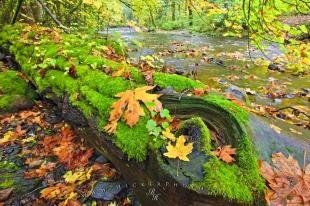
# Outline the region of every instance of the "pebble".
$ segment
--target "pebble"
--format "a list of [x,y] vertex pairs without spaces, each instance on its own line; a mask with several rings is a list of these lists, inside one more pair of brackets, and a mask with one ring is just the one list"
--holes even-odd
[[95,159],[95,163],[96,162],[104,164],[110,161],[105,157],[101,155]]
[[127,186],[122,182],[107,182],[99,181],[101,182],[97,182],[92,192],[91,197],[97,199],[108,201],[113,200],[115,196],[116,196]]

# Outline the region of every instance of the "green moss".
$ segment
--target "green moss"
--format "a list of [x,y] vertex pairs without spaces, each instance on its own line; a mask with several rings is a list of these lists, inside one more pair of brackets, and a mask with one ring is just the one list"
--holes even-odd
[[9,110],[20,100],[25,100],[32,101],[32,100],[35,96],[34,92],[31,89],[27,83],[19,77],[17,72],[15,71],[11,71],[7,70],[9,71],[0,72],[0,109],[5,110]]
[[217,158],[213,157],[204,165],[204,180],[200,182],[194,182],[189,186],[192,188],[198,190],[202,189],[207,190],[209,194],[215,195],[222,196],[230,200],[234,200],[240,202],[249,204],[253,202],[256,196],[258,196],[262,194],[265,188],[265,184],[262,178],[259,174],[258,165],[256,157],[252,151],[250,142],[247,136],[243,138],[244,143],[239,144],[237,150],[236,163],[231,165],[226,163],[222,161]]
[[[200,182],[193,182],[190,187],[196,189],[202,188],[208,191],[208,193],[225,197],[229,200],[233,200],[244,203],[252,203],[256,196],[259,196],[265,190],[265,184],[259,173],[257,158],[251,139],[244,130],[241,136],[237,139],[234,146],[237,150],[236,159],[235,163],[231,165],[223,162],[213,156],[209,161],[205,163],[204,168],[205,175],[204,176],[204,180]],[[247,112],[235,104],[221,96],[212,94],[203,97],[205,101],[221,107],[227,111],[231,117],[237,121],[239,125],[243,128],[247,125],[249,116]]]
[[200,135],[203,147],[203,151],[207,154],[210,152],[211,148],[211,139],[210,132],[208,128],[205,124],[201,117],[193,117],[193,118],[186,120],[183,122],[182,123],[180,131],[177,132],[181,134],[185,131],[183,130],[191,126],[195,126],[199,129],[201,133]]
[[84,72],[83,68],[81,72],[85,75],[79,75],[79,71],[78,70],[79,80],[82,85],[87,85],[91,88],[97,91],[103,95],[113,97],[118,93],[132,88],[129,81],[124,80],[120,77],[113,78],[100,71],[89,70],[88,72]]
[[219,106],[223,108],[227,111],[233,116],[235,117],[237,121],[239,121],[240,124],[247,124],[249,115],[248,112],[243,109],[239,106],[232,102],[228,100],[223,96],[215,94],[208,94],[203,97],[204,100],[210,103],[212,103]]
[[175,90],[179,92],[186,89],[190,89],[202,87],[206,86],[202,83],[198,81],[193,80],[186,77],[175,74],[168,74],[159,72],[155,72],[153,75],[154,84],[155,84],[163,88],[165,88],[169,86],[173,87],[174,89]]
[[81,93],[85,98],[91,107],[96,108],[100,115],[104,117],[107,119],[111,110],[111,106],[112,104],[115,100],[106,96],[102,95],[102,94],[97,92],[86,86],[82,86],[81,89]]
[[205,173],[204,180],[201,182],[196,182],[191,185],[192,188],[197,189],[202,189],[206,190],[209,194],[226,197],[227,199],[236,200],[240,202],[245,202],[249,203],[253,201],[252,192],[249,187],[243,183],[240,177],[243,175],[239,168],[234,165],[229,165],[215,158],[213,158],[204,165],[204,169]]
[[72,101],[72,105],[75,106],[81,110],[86,118],[90,118],[94,112],[94,109],[90,106],[88,102],[84,100],[75,100],[77,101]]
[[128,154],[128,158],[130,159],[134,159],[138,161],[142,161],[146,159],[148,147],[150,141],[150,137],[147,130],[146,125],[149,118],[147,117],[142,117],[136,125],[131,128],[123,122],[119,122],[115,137],[115,144],[125,152]]
[[75,93],[79,91],[79,87],[78,82],[67,74],[63,72],[54,70],[49,70],[43,79],[46,83],[46,86],[55,86],[64,92],[68,92],[70,94]]

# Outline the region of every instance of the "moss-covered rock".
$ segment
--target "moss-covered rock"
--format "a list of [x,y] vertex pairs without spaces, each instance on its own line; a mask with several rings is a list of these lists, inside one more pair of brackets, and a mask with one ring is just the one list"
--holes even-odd
[[28,108],[32,106],[35,97],[35,93],[34,92],[26,82],[20,78],[18,72],[14,71],[3,71],[5,72],[0,72],[0,113],[13,112],[22,109]]

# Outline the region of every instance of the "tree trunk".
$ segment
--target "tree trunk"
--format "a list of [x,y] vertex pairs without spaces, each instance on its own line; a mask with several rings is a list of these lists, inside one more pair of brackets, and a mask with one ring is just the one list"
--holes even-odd
[[174,21],[176,20],[175,12],[176,10],[176,4],[175,0],[173,0],[171,3],[171,13],[172,17],[171,15],[172,21]]
[[193,24],[193,12],[191,6],[192,5],[188,5],[188,14],[189,22],[189,26],[192,26]]
[[18,15],[22,5],[23,1],[24,0],[18,0],[15,12],[12,20],[12,24],[14,24],[17,20]]

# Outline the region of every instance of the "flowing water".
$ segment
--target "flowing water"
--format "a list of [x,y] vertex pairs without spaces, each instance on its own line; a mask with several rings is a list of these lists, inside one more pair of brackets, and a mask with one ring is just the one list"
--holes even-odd
[[[157,54],[162,53],[161,57],[164,61],[166,65],[172,66],[179,70],[190,71],[197,71],[199,80],[212,87],[224,90],[231,85],[237,86],[243,89],[258,91],[258,95],[251,96],[251,101],[267,105],[272,105],[278,108],[280,107],[300,105],[310,108],[308,98],[295,96],[295,92],[309,92],[310,88],[310,80],[309,76],[294,76],[288,73],[283,73],[268,70],[267,66],[257,66],[250,61],[260,58],[275,58],[284,54],[276,45],[268,44],[265,54],[259,51],[254,49],[254,47],[250,48],[250,56],[249,56],[247,39],[235,39],[220,37],[213,37],[196,34],[191,34],[185,31],[167,32],[135,32],[132,28],[123,27],[110,29],[109,33],[116,32],[120,33],[131,50],[128,55],[133,59],[137,60],[142,56]],[[275,90],[279,89],[281,86],[285,85],[286,89],[284,98],[274,100],[265,96],[263,91],[264,87],[271,84],[271,81],[275,83]],[[134,41],[138,41],[142,43],[142,47],[135,46]],[[219,65],[214,62],[206,61],[209,57],[221,64]]]

